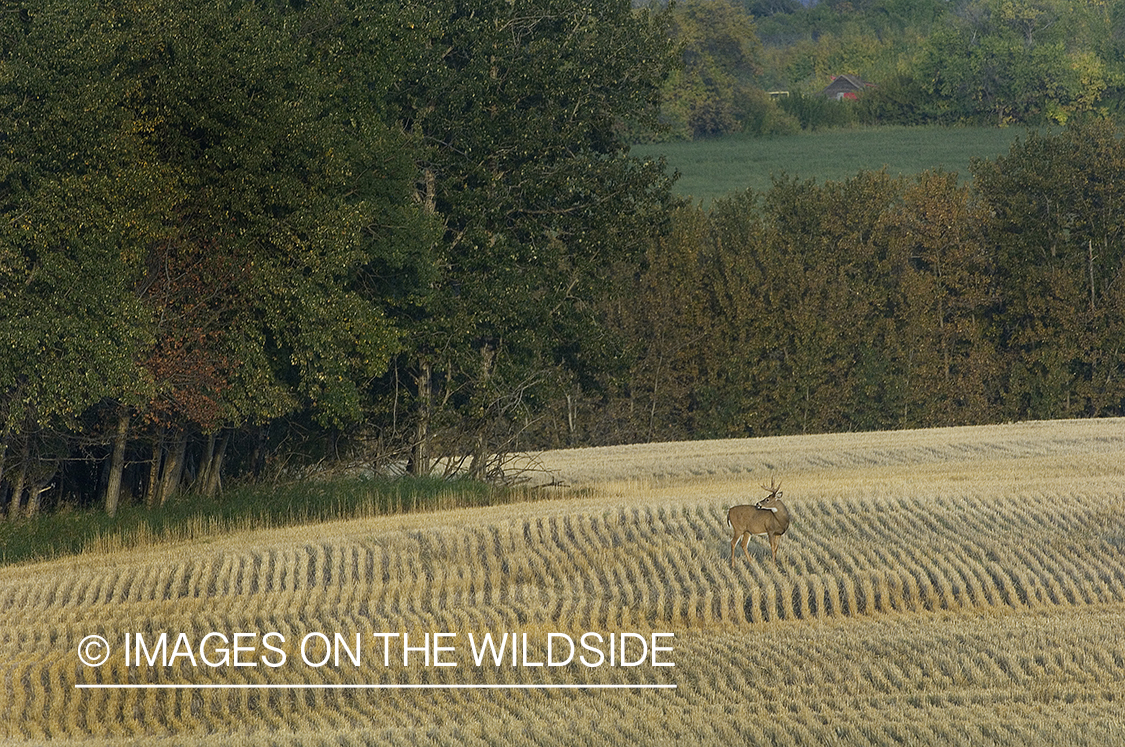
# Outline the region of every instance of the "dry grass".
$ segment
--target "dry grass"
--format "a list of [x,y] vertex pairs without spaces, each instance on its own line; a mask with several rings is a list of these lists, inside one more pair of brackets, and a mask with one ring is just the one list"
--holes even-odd
[[[1125,737],[1125,421],[1101,420],[910,432],[667,444],[547,453],[539,461],[569,483],[591,488],[586,497],[257,531],[0,570],[0,736],[12,742],[222,744],[458,744],[748,741],[763,744],[1111,744]],[[297,661],[297,643],[306,632],[455,632],[503,634],[674,631],[674,668],[476,667],[434,668],[388,667],[366,647],[363,666],[310,668]],[[118,658],[94,671],[77,663],[77,641],[91,632],[115,639],[134,632],[280,631],[292,665],[279,668],[126,668]],[[97,676],[104,681],[247,683],[673,683],[676,690],[75,690]],[[774,566],[763,541],[730,569],[725,507],[757,498],[770,476],[781,478],[793,521]]]

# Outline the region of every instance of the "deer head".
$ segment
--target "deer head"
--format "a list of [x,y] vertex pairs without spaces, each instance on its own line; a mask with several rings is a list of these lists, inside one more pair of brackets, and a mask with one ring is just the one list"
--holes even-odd
[[754,504],[757,509],[765,510],[769,510],[775,513],[777,512],[777,502],[783,495],[780,489],[781,485],[779,482],[775,487],[772,477],[769,488],[762,484],[761,488],[770,494],[765,498],[760,500]]

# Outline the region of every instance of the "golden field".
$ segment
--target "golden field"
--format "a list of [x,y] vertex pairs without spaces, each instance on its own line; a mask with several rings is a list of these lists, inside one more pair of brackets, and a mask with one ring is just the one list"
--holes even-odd
[[[912,431],[661,444],[548,452],[532,460],[544,478],[570,486],[536,502],[263,530],[0,569],[0,741],[18,743],[261,745],[674,743],[827,744],[1125,744],[1125,420],[1094,420]],[[731,570],[726,508],[758,499],[771,478],[781,480],[792,523],[774,564],[761,537]],[[659,640],[671,649],[634,666],[548,665],[549,634],[583,636],[675,634]],[[530,641],[516,661],[474,663],[468,640],[509,633]],[[149,645],[166,632],[168,655],[181,635],[185,645],[171,661],[125,663],[122,640],[140,633]],[[210,633],[244,636],[243,666],[207,664],[200,643]],[[310,665],[301,657],[300,643],[311,633],[361,642],[362,658],[316,663],[326,651],[312,638]],[[449,647],[427,666],[420,650],[403,666],[396,639],[382,633],[409,634],[412,646],[439,632]],[[114,651],[100,668],[81,664],[78,643],[91,634],[103,635]],[[135,689],[75,687],[89,685],[160,685]]]

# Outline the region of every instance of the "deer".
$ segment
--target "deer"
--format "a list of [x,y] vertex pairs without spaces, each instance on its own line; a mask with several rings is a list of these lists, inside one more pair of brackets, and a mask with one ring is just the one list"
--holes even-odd
[[760,486],[770,494],[765,498],[752,505],[738,505],[729,509],[727,520],[733,531],[733,537],[731,543],[731,569],[735,566],[735,549],[741,539],[744,553],[749,561],[748,545],[752,535],[765,534],[769,539],[773,559],[776,565],[777,560],[776,555],[780,537],[788,529],[790,518],[787,509],[780,500],[783,494],[780,489],[780,484],[774,487],[772,478],[770,487]]

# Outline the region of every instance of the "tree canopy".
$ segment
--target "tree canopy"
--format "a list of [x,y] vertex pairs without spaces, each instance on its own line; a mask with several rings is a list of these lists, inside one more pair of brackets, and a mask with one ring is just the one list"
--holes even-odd
[[427,262],[437,223],[414,200],[412,138],[386,120],[381,96],[397,71],[378,56],[396,45],[392,35],[364,39],[378,59],[355,69],[353,28],[366,19],[345,4],[321,3],[315,13],[254,3],[119,3],[5,3],[2,89],[6,154],[0,192],[4,202],[3,350],[13,352],[0,372],[7,439],[32,439],[38,427],[73,428],[59,417],[75,418],[91,408],[123,408],[137,418],[136,431],[171,429],[181,440],[192,433],[265,422],[303,410],[325,426],[356,422],[367,381],[383,372],[401,343],[383,297],[369,290],[384,278]]
[[[627,2],[410,3],[367,1],[157,3],[81,0],[74,2],[4,2],[0,33],[3,160],[0,164],[0,312],[5,320],[0,336],[0,480],[9,446],[16,447],[11,512],[19,508],[34,450],[52,438],[68,444],[57,458],[39,459],[46,470],[66,470],[71,448],[93,450],[96,463],[114,445],[110,484],[121,478],[127,442],[151,468],[143,489],[151,502],[221,467],[226,433],[248,439],[247,469],[261,469],[261,448],[282,420],[326,432],[377,432],[414,447],[427,445],[439,404],[446,421],[484,450],[512,395],[571,380],[598,354],[590,306],[613,264],[637,251],[634,244],[672,199],[662,165],[629,158],[624,133],[655,121],[660,89],[674,62],[664,13],[634,12]],[[408,402],[400,401],[399,372],[417,380]],[[398,429],[398,408],[416,430]]]

